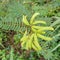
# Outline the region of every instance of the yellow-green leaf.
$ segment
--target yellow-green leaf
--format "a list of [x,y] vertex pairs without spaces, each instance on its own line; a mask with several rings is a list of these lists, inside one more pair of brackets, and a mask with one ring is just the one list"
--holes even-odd
[[29,25],[29,23],[26,17],[26,16],[23,15],[23,22],[25,25]]
[[38,51],[38,50],[34,44],[32,44],[32,48],[36,51]]
[[28,38],[27,34],[27,30],[26,30],[23,36],[20,41],[24,41],[25,40]]
[[44,40],[48,40],[46,41],[52,40],[52,38],[44,36],[40,34],[37,34],[38,37]]
[[32,43],[34,34],[33,33],[30,37],[29,35],[30,39],[28,40],[28,44],[30,50],[32,47]]
[[33,26],[31,27],[39,30],[54,30],[54,28],[53,27],[49,27],[37,26]]
[[32,24],[36,16],[40,14],[38,13],[36,13],[31,17],[30,24]]
[[41,30],[37,30],[37,33],[43,34],[47,33],[45,31]]
[[37,36],[38,35],[34,34],[34,41],[33,41],[35,45],[38,49],[39,50],[41,50],[41,46],[39,45]]
[[31,27],[32,31],[35,32],[36,32],[36,29],[35,29]]
[[42,24],[46,24],[46,22],[44,21],[36,21],[34,22],[33,23],[33,24],[37,24],[41,23]]
[[36,29],[32,27],[32,29],[31,27],[32,31],[36,33],[45,34],[45,31],[39,29],[39,30]]
[[28,44],[29,46],[29,44],[27,40],[25,48],[27,51],[29,48]]

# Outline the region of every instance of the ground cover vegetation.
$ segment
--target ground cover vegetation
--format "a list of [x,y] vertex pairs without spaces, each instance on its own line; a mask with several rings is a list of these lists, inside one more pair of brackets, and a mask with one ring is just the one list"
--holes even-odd
[[0,60],[60,60],[60,0],[0,0]]

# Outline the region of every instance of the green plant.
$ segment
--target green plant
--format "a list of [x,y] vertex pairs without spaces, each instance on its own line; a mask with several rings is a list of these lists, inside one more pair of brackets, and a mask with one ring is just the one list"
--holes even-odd
[[[11,60],[42,60],[43,59],[43,60],[59,60],[60,59],[60,0],[0,0],[0,60],[10,60],[11,59]],[[28,39],[32,39],[32,43],[34,43],[35,39],[38,39],[36,40],[38,43],[36,46],[34,45],[36,47],[38,45],[40,48],[37,47],[37,48],[33,48],[32,47],[30,48],[28,47],[26,51],[26,44],[27,44],[27,41],[29,42],[29,41],[31,41],[31,40],[28,41],[26,38],[26,37],[31,37],[31,38]],[[35,18],[32,19],[33,23],[30,23],[31,20],[30,18],[34,16],[33,14],[35,13],[37,13],[38,16]],[[23,47],[22,44],[24,41],[26,39],[26,42],[23,44]],[[40,37],[37,36],[38,33],[40,35]],[[54,30],[52,28],[49,27],[53,27],[54,28]],[[22,17],[24,21],[22,21]],[[51,29],[54,31],[50,31]],[[40,28],[42,28],[41,31]],[[39,13],[37,13],[38,11]],[[44,27],[43,29],[42,27]],[[32,39],[32,37],[34,38]],[[49,38],[47,39],[47,37]],[[50,39],[52,39],[51,41]],[[41,13],[39,14],[39,13]],[[25,37],[23,38],[23,37]],[[22,40],[23,39],[23,41]],[[32,15],[33,15],[33,16]],[[28,17],[27,16],[28,16]],[[33,24],[34,23],[34,24]],[[47,27],[47,28],[46,28]],[[42,31],[43,30],[43,31]],[[38,31],[38,32],[37,32]],[[33,41],[34,40],[34,41]],[[38,48],[38,49],[37,49]],[[37,51],[37,52],[36,52]]]
[[[33,48],[33,49],[37,51],[41,50],[41,47],[39,46],[38,39],[39,38],[43,39],[44,40],[49,40],[47,41],[52,40],[52,38],[44,36],[42,35],[47,33],[44,31],[49,30],[55,30],[51,27],[40,26],[36,26],[36,24],[46,24],[46,22],[42,21],[38,20],[40,21],[34,21],[35,18],[38,14],[39,16],[39,13],[35,13],[32,17],[29,24],[29,21],[28,23],[26,16],[23,16],[23,22],[26,26],[27,25],[26,31],[25,32],[21,40],[22,43],[21,44],[22,47],[28,50],[29,49]],[[27,30],[27,28],[30,28],[30,31]],[[38,38],[37,38],[37,37],[38,37]]]

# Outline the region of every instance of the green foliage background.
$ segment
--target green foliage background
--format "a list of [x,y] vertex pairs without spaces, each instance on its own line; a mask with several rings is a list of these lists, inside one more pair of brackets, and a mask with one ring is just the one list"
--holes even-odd
[[[0,60],[43,60],[41,59],[46,60],[60,60],[60,0],[0,0]],[[23,30],[26,28],[22,27],[22,17],[23,15],[27,15],[28,17],[28,21],[35,12],[39,12],[41,14],[35,19],[39,20],[43,20],[46,21],[48,26],[50,26],[54,27],[54,31],[53,32],[49,31],[48,33],[48,30],[46,35],[48,36],[52,36],[53,38],[53,40],[48,42],[40,40],[38,41],[40,42],[43,49],[42,51],[36,53],[36,52],[32,50],[30,51],[26,51],[21,49],[20,42],[20,40],[22,36],[21,31],[25,31]]]

